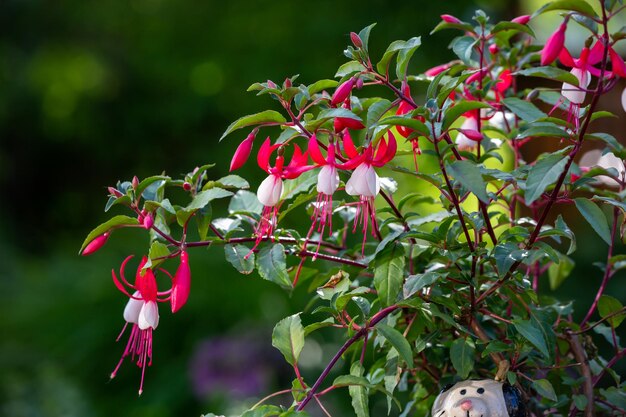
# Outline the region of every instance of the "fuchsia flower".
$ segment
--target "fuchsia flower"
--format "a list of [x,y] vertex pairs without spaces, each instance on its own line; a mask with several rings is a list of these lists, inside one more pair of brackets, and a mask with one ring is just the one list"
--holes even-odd
[[349,159],[346,163],[339,165],[343,169],[354,169],[352,174],[346,185],[346,191],[349,195],[358,196],[360,200],[357,204],[357,211],[354,222],[353,233],[359,223],[363,225],[362,229],[363,233],[363,251],[369,221],[371,220],[372,224],[372,235],[376,227],[376,221],[374,199],[380,190],[380,181],[374,167],[382,167],[394,158],[397,148],[397,144],[395,138],[391,132],[388,133],[388,142],[382,137],[377,145],[369,144],[362,153],[358,152],[349,134],[345,132],[343,139],[344,150]]
[[[411,138],[411,141],[413,154],[414,158],[415,170],[418,171],[418,167],[417,156],[421,154],[421,150],[419,146],[419,141],[417,137]],[[410,103],[402,99],[395,114],[397,115],[403,115],[411,112],[415,109]],[[398,125],[396,128],[399,134],[405,138],[409,138],[414,131],[414,130],[405,126]],[[409,86],[405,81],[402,86],[402,93],[407,97],[411,98],[411,92]],[[416,116],[413,118],[420,121],[423,123],[425,120],[423,116]]]
[[478,121],[479,113],[476,111],[472,111],[465,114],[466,118],[460,128],[455,140],[458,150],[470,150],[475,148],[482,139],[482,135],[478,129]]
[[461,23],[461,20],[454,16],[447,14],[443,14],[445,15],[441,15],[441,18],[444,22],[453,24],[457,24]]
[[336,89],[331,98],[331,106],[336,107],[340,103],[345,102],[349,97],[357,81],[357,77],[353,77],[340,84]]
[[333,195],[339,185],[339,178],[335,156],[335,143],[332,141],[328,144],[326,157],[324,158],[315,134],[309,139],[308,151],[317,167],[321,167],[318,176],[317,188],[318,194],[312,217],[313,222],[309,231],[308,238],[318,224],[319,236],[323,236],[326,225],[329,225],[329,235],[332,234]]
[[[261,183],[258,189],[257,194],[258,199],[264,206],[261,218],[256,228],[257,242],[256,241],[255,248],[264,236],[272,234],[276,223],[276,217],[278,210],[278,206],[283,190],[283,179],[292,179],[296,178],[304,172],[314,167],[307,164],[308,160],[308,151],[302,152],[298,146],[294,144],[294,152],[290,163],[286,166],[284,165],[283,144],[278,144],[272,145],[268,136],[261,147],[257,156],[257,162],[260,167],[270,175]],[[278,154],[276,158],[274,167],[270,166],[270,156],[278,148]]]
[[[121,358],[111,375],[111,379],[115,377],[126,356],[131,356],[133,361],[137,358],[136,365],[142,369],[139,396],[143,390],[143,384],[146,366],[152,366],[152,343],[153,331],[157,328],[159,321],[159,316],[157,302],[167,302],[171,298],[158,298],[169,295],[170,291],[158,292],[155,276],[151,268],[144,268],[148,258],[144,256],[137,270],[134,285],[129,283],[124,276],[124,270],[127,263],[133,256],[131,255],[124,260],[120,269],[120,280],[113,269],[112,274],[113,280],[117,288],[130,298],[123,313],[126,323],[116,341],[122,337],[129,323],[132,325],[130,336]],[[127,288],[133,291],[132,295]]]
[[180,254],[180,263],[172,281],[171,297],[170,297],[172,313],[175,313],[186,304],[190,292],[191,272],[188,259],[188,253],[183,249]]
[[531,17],[530,15],[521,15],[511,20],[511,22],[516,23],[523,25],[525,25],[530,21]]

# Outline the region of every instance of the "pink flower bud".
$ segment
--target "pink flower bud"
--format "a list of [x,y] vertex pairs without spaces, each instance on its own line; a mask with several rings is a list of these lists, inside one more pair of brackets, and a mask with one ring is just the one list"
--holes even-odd
[[113,187],[108,187],[108,190],[110,195],[118,198],[123,196],[123,194],[118,190]]
[[231,161],[230,168],[231,172],[242,167],[248,159],[252,149],[254,139],[258,130],[255,130],[248,135],[248,136],[238,147],[235,152]]
[[541,54],[541,65],[548,65],[554,61],[559,55],[564,46],[565,38],[565,34],[567,27],[567,19],[559,27],[547,40],[543,50]]
[[276,88],[277,86],[273,81],[269,80],[267,82],[268,87],[271,88]]
[[137,176],[134,176],[132,180],[132,185],[133,189],[137,189],[137,188],[139,184],[139,180]]
[[331,99],[331,105],[336,106],[345,101],[349,97],[352,90],[356,82],[356,80],[354,77],[347,80],[343,83],[337,87]]
[[452,65],[451,63],[446,63],[448,64],[443,64],[426,70],[424,74],[427,76],[432,77],[436,76],[446,70],[450,68]]
[[499,51],[499,49],[497,45],[496,44],[492,44],[489,46],[489,50],[492,55],[496,55]]
[[484,79],[485,72],[481,71],[477,71],[477,72],[473,74],[466,79],[466,83],[469,84],[481,80],[483,77]]
[[461,23],[461,20],[451,15],[445,14],[443,15],[441,15],[441,19],[445,22],[448,23],[457,24]]
[[362,41],[358,34],[354,33],[356,32],[351,32],[350,35],[351,40],[353,44],[356,48],[361,48],[363,45]]
[[511,22],[516,23],[523,25],[526,25],[529,21],[531,17],[530,15],[521,15],[511,20]]
[[292,83],[291,79],[287,78],[286,78],[283,84],[284,86],[284,88],[288,88],[292,87]]
[[183,250],[180,255],[180,264],[173,278],[171,296],[171,307],[172,313],[176,313],[187,301],[189,295],[190,289],[191,274],[187,252]]
[[110,235],[109,231],[103,234],[98,236],[88,243],[81,253],[82,256],[87,256],[92,254],[99,250],[107,241]]
[[183,189],[186,191],[190,191],[192,187],[190,183],[186,181],[183,184]]
[[469,139],[477,142],[482,140],[483,136],[480,132],[476,130],[466,129],[460,129],[458,130],[462,133]]
[[152,213],[147,213],[147,214],[143,216],[142,222],[142,226],[146,229],[148,230],[153,226],[154,222],[154,218]]

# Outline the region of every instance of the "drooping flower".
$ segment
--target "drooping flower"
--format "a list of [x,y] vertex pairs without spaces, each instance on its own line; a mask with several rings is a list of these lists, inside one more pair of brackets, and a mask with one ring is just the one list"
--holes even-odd
[[[298,146],[294,144],[294,152],[291,160],[289,164],[285,166],[283,153],[284,151],[284,144],[278,144],[272,145],[268,136],[261,147],[257,156],[257,164],[269,175],[260,185],[257,191],[257,196],[260,202],[264,206],[261,217],[256,227],[255,233],[257,238],[255,247],[259,244],[263,237],[272,234],[276,223],[278,208],[283,189],[283,180],[296,178],[314,166],[307,165],[308,159],[308,151],[302,152]],[[272,153],[278,149],[274,167],[270,165],[270,158]]]
[[472,111],[465,114],[466,117],[460,128],[455,140],[458,150],[471,150],[476,148],[482,138],[482,134],[480,134],[478,127],[478,119],[479,115],[477,111]]
[[346,191],[349,195],[358,196],[360,201],[356,204],[357,210],[354,221],[353,232],[355,232],[358,224],[362,225],[363,238],[362,253],[364,248],[368,225],[372,221],[371,231],[374,235],[377,227],[374,200],[380,191],[380,180],[374,168],[383,166],[394,158],[397,148],[397,144],[395,138],[391,132],[388,133],[388,142],[382,137],[377,145],[368,145],[362,153],[358,152],[349,134],[345,133],[343,139],[344,150],[349,159],[339,167],[343,169],[355,169],[346,184]]
[[545,45],[541,53],[541,65],[548,65],[554,61],[559,55],[564,46],[565,40],[565,34],[567,27],[567,18],[563,22],[551,36],[546,40]]
[[[330,141],[327,147],[327,155],[325,158],[320,149],[316,134],[309,139],[308,151],[316,165],[321,168],[318,174],[317,188],[318,194],[314,207],[312,218],[312,224],[308,234],[307,240],[318,225],[317,230],[323,237],[327,224],[329,228],[329,236],[332,232],[333,194],[337,189],[340,181],[336,162],[336,150],[334,141]],[[317,249],[319,251],[319,243]]]
[[[113,269],[112,276],[116,287],[129,298],[123,314],[126,323],[116,341],[120,340],[128,325],[132,324],[129,338],[121,358],[111,375],[111,379],[115,377],[125,358],[130,356],[142,370],[139,395],[143,392],[143,385],[146,367],[152,364],[153,331],[157,328],[159,321],[159,316],[157,302],[168,302],[170,291],[160,292],[158,290],[155,276],[151,268],[144,268],[148,259],[144,256],[137,270],[134,285],[129,283],[125,277],[124,270],[127,262],[134,256],[130,255],[121,263],[119,280]],[[167,298],[159,298],[165,296]]]
[[[419,138],[414,136],[411,140],[412,149],[414,158],[415,170],[418,171],[418,166],[417,157],[422,154],[419,144]],[[415,109],[410,103],[405,100],[401,100],[395,115],[403,115],[411,112]],[[409,138],[413,134],[414,130],[406,126],[398,125],[396,128],[399,134],[405,138]],[[402,90],[403,95],[410,98],[411,96],[411,92],[408,83],[403,83]],[[425,120],[423,116],[415,116],[413,118],[422,122],[422,124]]]
[[613,170],[618,174],[615,176],[600,175],[595,178],[604,184],[610,187],[616,187],[623,186],[626,179],[626,167],[624,161],[617,157],[611,151],[604,154],[599,150],[592,150],[585,153],[582,157],[579,163],[580,169],[584,172],[594,167],[599,167],[608,170]]
[[176,313],[187,301],[190,292],[191,272],[187,252],[183,249],[180,254],[180,263],[173,278],[170,301],[172,313]]

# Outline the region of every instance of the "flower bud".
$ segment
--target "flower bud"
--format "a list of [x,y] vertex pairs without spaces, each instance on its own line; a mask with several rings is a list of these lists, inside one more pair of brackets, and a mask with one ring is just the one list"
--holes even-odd
[[331,105],[336,106],[341,103],[345,101],[349,96],[356,82],[356,78],[352,77],[337,87],[331,99]]
[[171,299],[171,307],[172,313],[176,313],[187,301],[189,295],[190,289],[191,274],[187,252],[183,250],[180,255],[180,263],[174,276],[172,284]]
[[148,213],[144,215],[142,221],[142,226],[146,229],[148,230],[153,226],[154,222],[154,218],[152,213]]
[[276,88],[277,86],[273,81],[269,80],[267,80],[267,84],[269,88]]
[[123,194],[118,190],[113,187],[108,187],[108,190],[110,195],[118,198],[123,196]]
[[137,176],[134,176],[132,180],[132,188],[136,190],[139,184],[139,180]]
[[110,235],[110,232],[106,232],[98,236],[88,243],[81,253],[82,256],[87,256],[92,254],[99,250],[107,241]]
[[286,78],[283,84],[284,86],[284,88],[288,88],[292,87],[292,82],[290,78]]
[[553,34],[547,39],[543,50],[541,54],[541,65],[548,65],[554,61],[559,55],[564,46],[565,38],[565,34],[567,27],[567,20],[565,20]]
[[351,32],[350,35],[351,40],[353,44],[356,48],[361,48],[363,45],[363,43],[359,35],[354,32]]
[[448,64],[444,64],[436,66],[425,71],[425,75],[430,77],[434,77],[438,75],[451,67],[453,65],[450,63],[446,63]]
[[252,149],[254,139],[258,130],[254,129],[247,137],[238,147],[235,152],[231,161],[230,168],[231,172],[242,167],[248,159]]
[[441,19],[445,22],[448,23],[457,24],[461,23],[461,20],[453,16],[448,14],[443,14],[445,15],[441,15]]
[[499,49],[497,45],[496,44],[492,44],[489,46],[489,50],[492,55],[496,55],[499,51]]
[[529,21],[531,17],[530,15],[521,15],[511,20],[511,22],[523,25],[526,25]]
[[483,139],[483,135],[479,131],[470,129],[459,129],[459,131],[465,135],[465,137],[471,140],[478,142],[482,140]]
[[183,189],[186,191],[190,191],[192,187],[190,183],[186,181],[183,184]]

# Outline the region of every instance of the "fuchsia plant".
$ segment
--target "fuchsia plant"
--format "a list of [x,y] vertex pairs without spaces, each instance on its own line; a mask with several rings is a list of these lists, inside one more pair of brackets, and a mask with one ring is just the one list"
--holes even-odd
[[[372,25],[350,36],[351,44],[344,52],[349,61],[338,69],[335,79],[297,85],[295,76],[279,84],[269,81],[252,85],[249,90],[274,97],[277,107],[240,118],[229,126],[221,139],[240,129],[253,128],[234,153],[229,170],[238,170],[249,160],[258,131],[265,130],[268,136],[255,153],[263,174],[255,194],[245,179],[233,174],[209,180],[211,164],[198,167],[181,179],[160,175],[110,186],[106,211],[122,205],[134,215],[117,215],[90,233],[81,250],[84,256],[100,250],[117,228],[134,227],[148,232],[150,244],[131,285],[124,276],[125,259],[113,282],[129,300],[123,315],[132,332],[113,377],[126,356],[135,357],[141,370],[140,394],[146,367],[152,363],[153,330],[158,326],[158,302],[170,302],[172,312],[178,312],[190,296],[191,268],[188,251],[201,246],[223,247],[225,259],[244,275],[254,272],[290,291],[308,288],[318,309],[289,316],[275,325],[272,342],[295,371],[293,385],[262,400],[242,416],[300,416],[311,403],[330,416],[324,404],[326,393],[347,386],[357,417],[369,416],[371,397],[387,396],[388,413],[396,406],[403,415],[426,415],[442,385],[470,377],[502,379],[520,390],[532,416],[626,415],[626,387],[612,368],[626,356],[616,332],[626,315],[620,301],[606,293],[609,280],[626,266],[626,258],[616,251],[626,233],[626,175],[624,146],[613,135],[597,131],[597,120],[612,114],[599,108],[599,99],[626,78],[626,66],[615,45],[626,38],[626,31],[609,32],[609,22],[625,8],[622,0],[602,0],[595,9],[582,0],[550,2],[536,13],[493,24],[481,10],[468,22],[447,14],[432,32],[450,28],[461,32],[449,45],[456,59],[416,74],[410,73],[409,61],[422,43],[419,37],[393,42],[376,62],[368,49]],[[609,248],[599,276],[588,277],[598,288],[590,299],[576,301],[580,311],[549,296],[546,285],[554,289],[576,274],[570,254],[576,250],[576,237],[559,212],[560,207],[577,210]],[[325,327],[344,341],[316,380],[302,374],[298,361],[306,338],[319,337]],[[532,17],[560,10],[563,20],[543,46],[533,43]],[[581,24],[589,33],[589,40],[578,48],[565,48],[568,25]],[[549,142],[556,151],[528,159],[527,144]],[[219,199],[229,199],[227,213],[213,218],[211,206]],[[307,209],[311,224],[294,228],[292,218]],[[162,271],[170,289],[158,291],[155,272]],[[183,189],[188,200],[170,202],[172,188]],[[368,95],[371,85],[386,88],[385,96]],[[343,375],[336,365],[341,359],[350,364]],[[466,401],[462,409],[471,415],[471,403]],[[177,268],[173,277],[165,268]]]

